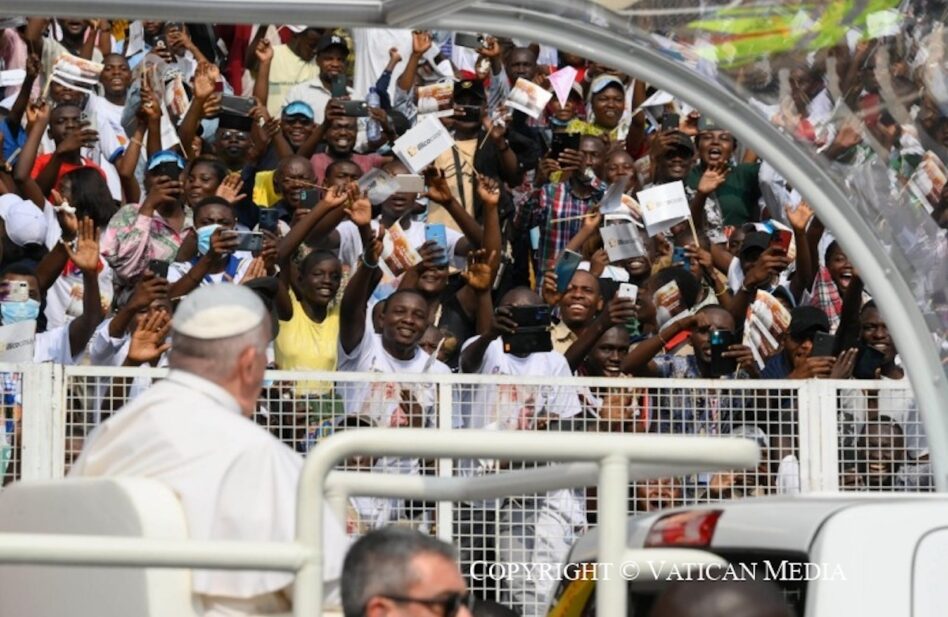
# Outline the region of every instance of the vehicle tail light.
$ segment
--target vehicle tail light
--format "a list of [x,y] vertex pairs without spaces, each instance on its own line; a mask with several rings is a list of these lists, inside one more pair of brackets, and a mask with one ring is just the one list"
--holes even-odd
[[679,547],[683,546],[696,547],[705,547],[710,545],[718,520],[723,512],[722,510],[697,510],[670,514],[660,518],[653,524],[645,541],[645,547]]

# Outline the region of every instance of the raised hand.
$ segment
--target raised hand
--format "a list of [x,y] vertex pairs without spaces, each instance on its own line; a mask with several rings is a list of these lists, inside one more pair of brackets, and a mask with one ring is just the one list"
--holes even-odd
[[242,194],[243,182],[241,176],[237,173],[230,173],[223,180],[216,190],[215,195],[224,199],[233,204],[246,198],[246,194]]
[[48,122],[50,113],[50,108],[45,99],[40,99],[30,103],[27,109],[26,113],[28,125],[30,128],[39,123],[45,126]]
[[834,364],[830,374],[830,378],[837,379],[850,379],[852,375],[858,353],[858,348],[850,348],[841,353]]
[[712,266],[712,258],[710,252],[705,250],[701,247],[693,244],[689,244],[684,247],[685,255],[692,261],[692,269],[695,270],[699,268],[707,270],[710,270]]
[[202,109],[202,117],[215,117],[219,115],[221,111],[221,107],[222,95],[219,93],[214,93],[203,102]]
[[162,308],[152,308],[139,322],[135,330],[131,335],[129,349],[126,359],[126,364],[139,365],[157,362],[161,355],[171,348],[170,342],[165,342],[171,327],[171,318],[167,311]]
[[40,58],[37,54],[33,53],[28,56],[25,69],[26,71],[26,79],[29,81],[33,81],[40,74],[42,67]]
[[416,269],[421,273],[426,271],[443,267],[447,262],[444,248],[433,241],[427,241],[418,248],[418,253],[422,260],[417,264]]
[[176,178],[172,178],[165,176],[161,176],[154,180],[143,204],[143,208],[147,206],[152,208],[156,208],[161,205],[174,203],[178,200],[182,192],[182,183]]
[[772,277],[785,269],[789,266],[790,261],[785,254],[769,247],[761,255],[750,270],[745,276],[745,286],[748,288],[756,287],[767,283]]
[[700,178],[697,190],[701,195],[709,195],[719,188],[725,181],[730,170],[726,161],[721,163],[709,165]]
[[610,326],[614,326],[623,325],[636,318],[638,314],[637,302],[630,298],[615,296],[608,304],[606,314]]
[[373,238],[369,249],[365,255],[366,259],[371,263],[378,264],[380,258],[383,250],[383,241],[385,233],[385,228],[380,225],[377,233]]
[[87,217],[80,220],[76,249],[74,250],[66,243],[64,247],[70,260],[85,274],[96,274],[100,265],[99,234],[92,219]]
[[558,304],[563,295],[558,292],[557,283],[557,278],[555,270],[550,266],[544,273],[541,289],[541,295],[544,302],[549,305],[554,306]]
[[193,82],[194,97],[202,102],[215,93],[216,80],[213,76],[208,63],[200,63],[197,68],[194,75]]
[[159,121],[162,115],[162,109],[158,100],[150,90],[142,89],[140,97],[140,101],[137,115],[143,122],[155,121]]
[[496,208],[499,203],[501,194],[500,190],[500,186],[497,180],[491,177],[476,173],[477,187],[477,194],[485,208]]
[[255,48],[254,52],[257,59],[260,64],[266,64],[271,62],[274,56],[274,50],[271,43],[268,39],[264,38],[259,40]]
[[808,224],[813,215],[813,209],[805,202],[801,202],[795,209],[785,208],[786,215],[795,233],[801,232],[805,232]]
[[499,307],[495,310],[488,337],[494,339],[505,334],[511,334],[515,332],[517,328],[517,324],[512,315],[507,307]]
[[98,132],[93,129],[92,130],[86,122],[79,130],[69,132],[56,147],[56,152],[62,154],[74,152],[84,147],[90,147],[95,145],[98,141]]
[[266,277],[267,275],[267,268],[263,256],[253,257],[251,262],[240,281],[240,284],[244,285],[256,279]]
[[500,57],[502,50],[498,40],[494,37],[488,36],[485,40],[485,45],[477,50],[480,55],[491,59]]
[[428,190],[425,195],[428,199],[442,205],[446,205],[451,203],[454,197],[443,171],[430,167],[426,175]]
[[582,220],[582,227],[586,230],[591,232],[599,228],[602,222],[602,215],[598,207],[594,210],[591,210],[587,212]]
[[397,47],[393,47],[389,49],[389,65],[392,66],[397,65],[402,59]]
[[219,227],[212,234],[209,252],[209,256],[213,258],[222,258],[235,252],[239,243],[239,239],[238,234],[234,231]]
[[67,204],[58,190],[52,189],[50,196],[50,201],[54,207],[61,229],[62,239],[70,242],[77,237],[79,226],[79,222],[74,209]]
[[345,209],[347,215],[353,223],[359,227],[363,227],[369,225],[372,219],[372,205],[365,192],[357,199],[353,200],[351,205]]
[[424,31],[414,31],[412,34],[412,50],[413,54],[420,56],[427,52],[430,48],[432,44],[431,33]]
[[481,293],[485,293],[490,291],[493,285],[493,271],[490,265],[496,257],[496,251],[492,251],[488,257],[486,249],[475,249],[468,254],[467,261],[467,269],[461,275],[467,285],[477,292]]
[[128,302],[129,308],[134,311],[145,309],[148,307],[156,300],[168,297],[170,286],[166,279],[156,276],[152,271],[146,270],[142,278],[135,287],[132,295]]
[[607,251],[604,249],[597,249],[590,258],[590,273],[597,277],[601,276],[605,269],[610,263]]

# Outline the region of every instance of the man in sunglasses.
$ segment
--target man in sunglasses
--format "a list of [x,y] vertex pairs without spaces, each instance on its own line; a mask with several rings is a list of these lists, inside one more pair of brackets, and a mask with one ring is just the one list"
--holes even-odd
[[[821,309],[809,306],[799,306],[792,310],[789,328],[783,339],[783,350],[768,360],[760,375],[762,379],[847,378],[845,363],[837,363],[835,355],[820,352],[814,353],[814,342],[820,333],[827,335],[830,329],[828,317]],[[851,365],[847,368],[851,371]]]
[[471,596],[457,566],[457,557],[452,546],[435,538],[407,528],[387,527],[369,533],[356,542],[347,553],[343,566],[341,593],[344,617],[471,617]]

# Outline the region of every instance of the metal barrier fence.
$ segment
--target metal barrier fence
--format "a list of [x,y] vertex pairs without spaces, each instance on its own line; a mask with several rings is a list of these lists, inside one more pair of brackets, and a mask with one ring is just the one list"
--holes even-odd
[[[924,435],[907,381],[758,381],[570,378],[558,379],[468,375],[413,375],[268,372],[255,420],[304,456],[330,434],[370,427],[408,427],[447,431],[474,429],[496,430],[686,434],[747,437],[761,446],[761,461],[756,469],[686,475],[631,483],[626,500],[629,513],[749,496],[835,490],[932,490]],[[469,502],[442,503],[366,496],[348,498],[345,515],[350,534],[356,535],[386,524],[408,525],[455,543],[473,591],[517,608],[526,617],[541,614],[553,584],[526,580],[495,581],[477,571],[494,562],[560,563],[574,540],[599,519],[596,488],[564,490]],[[91,430],[167,370],[45,366],[19,367],[36,406],[23,405],[24,478],[59,477],[67,472]],[[463,460],[353,456],[338,469],[438,477],[481,476],[537,464],[489,460]]]

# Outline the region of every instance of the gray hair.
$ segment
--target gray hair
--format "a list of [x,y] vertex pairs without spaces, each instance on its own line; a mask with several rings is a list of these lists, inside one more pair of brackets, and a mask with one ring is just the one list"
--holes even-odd
[[265,318],[259,325],[244,333],[230,337],[209,340],[192,337],[176,331],[172,331],[172,346],[169,358],[170,368],[182,369],[215,382],[227,381],[235,373],[238,358],[248,347],[252,347],[265,354],[270,338],[271,330],[269,318]]
[[390,594],[404,594],[405,590],[417,582],[417,574],[411,564],[415,557],[422,554],[432,554],[441,556],[453,562],[457,559],[455,551],[451,545],[435,538],[410,529],[397,527],[385,527],[371,532],[360,539],[349,549],[344,562],[341,581],[341,592],[344,617],[362,617],[367,603],[374,596]]

